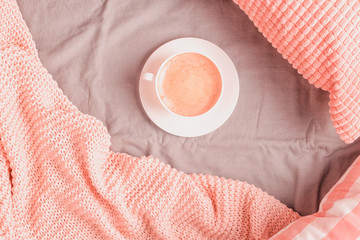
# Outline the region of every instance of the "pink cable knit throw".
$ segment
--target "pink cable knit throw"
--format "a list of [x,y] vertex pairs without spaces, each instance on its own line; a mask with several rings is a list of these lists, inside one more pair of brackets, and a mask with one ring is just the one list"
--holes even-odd
[[72,105],[40,62],[33,41],[14,0],[1,0],[0,5],[0,197],[0,239],[191,239],[267,239],[296,219],[299,215],[259,189],[245,183],[204,175],[189,175],[179,172],[151,157],[136,158],[128,155],[109,151],[110,137],[101,122],[90,116],[81,113]]
[[329,103],[331,118],[341,139],[347,143],[351,143],[360,136],[360,0],[238,0],[234,0],[249,17],[263,34],[282,55],[286,59],[312,84],[330,92],[330,99]]

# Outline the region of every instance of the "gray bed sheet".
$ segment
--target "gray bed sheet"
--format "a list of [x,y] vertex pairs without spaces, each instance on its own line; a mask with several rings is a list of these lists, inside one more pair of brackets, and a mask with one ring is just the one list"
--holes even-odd
[[[266,40],[242,11],[230,0],[121,0],[83,0],[67,1],[45,0],[18,0],[19,7],[34,39],[42,62],[71,101],[83,112],[94,116],[103,122],[111,135],[112,151],[125,152],[135,156],[152,155],[184,172],[210,174],[248,182],[264,190],[303,215],[315,212],[322,198],[360,153],[360,144],[345,145],[338,137],[329,118],[327,93],[310,85]],[[189,36],[203,38],[216,44],[225,50],[233,61],[239,74],[240,88],[239,100],[234,112],[224,125],[214,132],[204,136],[192,138],[177,137],[163,131],[153,124],[143,110],[138,93],[139,74],[146,60],[157,47],[172,39]]]

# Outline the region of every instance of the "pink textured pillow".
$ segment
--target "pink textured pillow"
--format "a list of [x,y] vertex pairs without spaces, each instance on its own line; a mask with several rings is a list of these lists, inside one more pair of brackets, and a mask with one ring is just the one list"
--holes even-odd
[[303,217],[291,224],[270,239],[344,239],[359,239],[360,235],[360,157],[358,157],[348,170],[324,198],[321,203],[319,212],[309,216]]
[[246,1],[242,0],[234,0],[249,17],[263,34],[282,55],[286,59],[312,84],[330,93],[330,99],[329,103],[331,118],[338,134],[343,141],[349,144],[360,136],[360,89],[359,74],[360,68],[359,64],[360,52],[359,46],[360,42],[360,1],[356,0],[258,0]]

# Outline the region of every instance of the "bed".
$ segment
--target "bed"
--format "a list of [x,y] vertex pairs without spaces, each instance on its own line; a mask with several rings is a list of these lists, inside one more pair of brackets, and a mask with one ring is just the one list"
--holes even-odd
[[[135,156],[151,155],[186,173],[204,173],[248,182],[260,188],[304,216],[317,211],[320,201],[360,153],[360,148],[357,142],[347,145],[339,138],[331,122],[328,105],[329,93],[311,85],[278,53],[234,2],[227,0],[168,1],[156,0],[131,1],[101,0],[59,1],[51,0],[17,0],[22,14],[34,39],[42,62],[68,97],[80,110],[101,120],[111,134],[111,149],[116,152],[125,152]],[[215,131],[202,137],[188,138],[174,136],[158,128],[147,116],[142,107],[138,92],[138,84],[140,71],[150,54],[163,43],[179,37],[199,37],[217,44],[231,57],[238,71],[240,87],[239,99],[234,112],[224,125]]]

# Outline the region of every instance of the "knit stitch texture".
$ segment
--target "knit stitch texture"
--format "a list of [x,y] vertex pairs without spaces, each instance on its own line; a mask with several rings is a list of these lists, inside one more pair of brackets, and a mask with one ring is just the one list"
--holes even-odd
[[241,0],[234,0],[249,17],[268,40],[293,66],[302,75],[317,87],[330,92],[330,99],[329,103],[331,119],[335,128],[341,139],[347,143],[351,143],[360,136],[360,8],[360,1],[356,0],[255,0],[248,1]]
[[123,153],[110,152],[110,137],[102,123],[89,115],[83,114],[70,102],[40,62],[34,43],[21,15],[15,0],[2,0],[0,4],[0,210],[0,239],[175,239],[267,239],[296,219],[300,216],[272,197],[251,185],[246,183],[207,175],[188,175],[178,171],[152,157],[137,158]]

